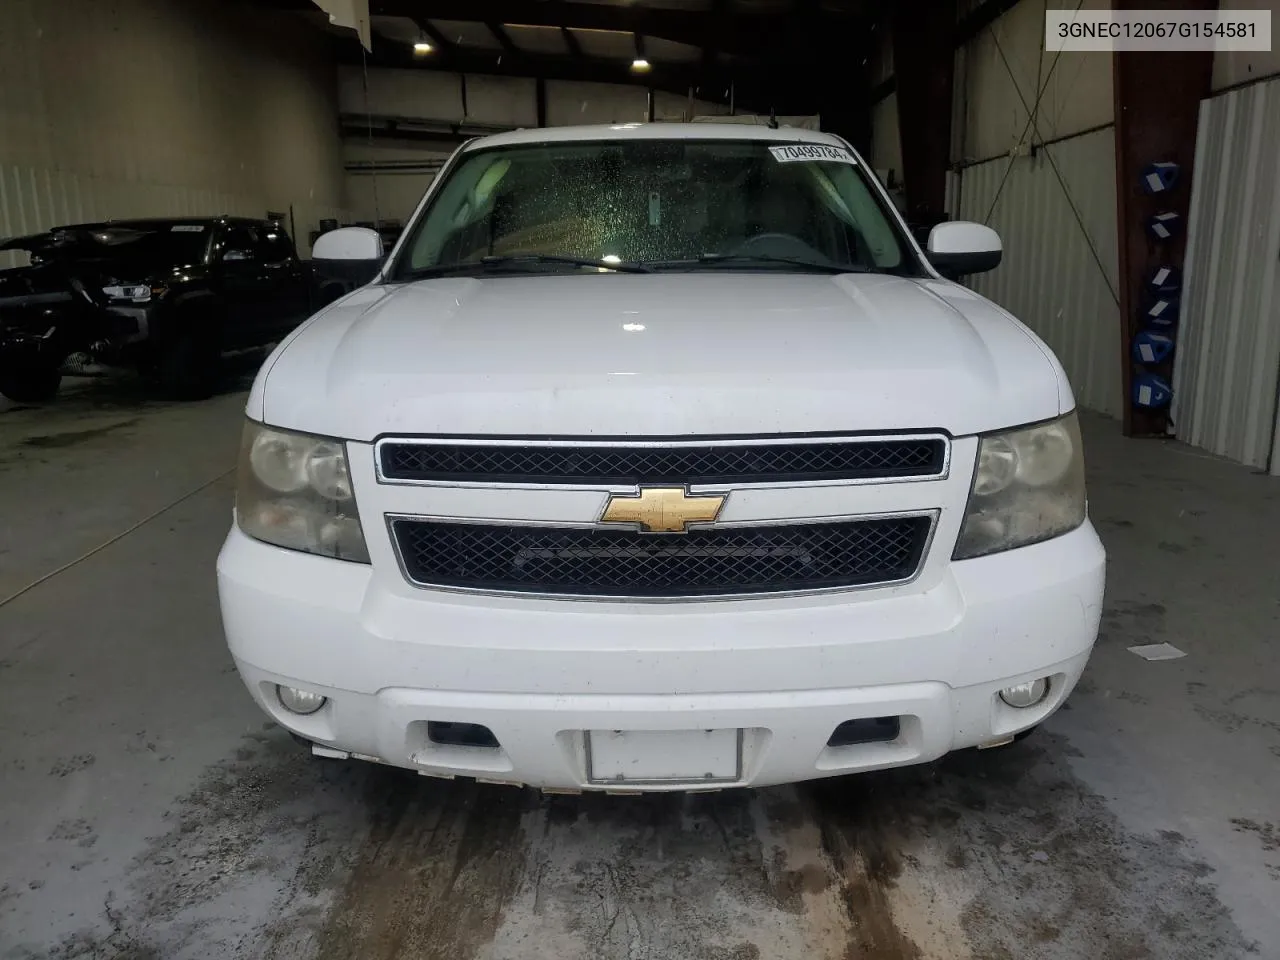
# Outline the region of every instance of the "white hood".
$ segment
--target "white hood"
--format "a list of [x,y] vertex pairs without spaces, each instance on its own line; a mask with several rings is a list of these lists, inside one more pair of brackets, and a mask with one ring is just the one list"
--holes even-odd
[[1074,405],[1061,368],[1041,341],[996,306],[957,284],[877,275],[820,275],[709,271],[683,274],[613,274],[444,279],[362,288],[314,318],[283,344],[263,368],[249,401],[249,415],[276,426],[364,441],[386,434],[621,436],[712,435],[943,429],[960,436],[1054,417]]

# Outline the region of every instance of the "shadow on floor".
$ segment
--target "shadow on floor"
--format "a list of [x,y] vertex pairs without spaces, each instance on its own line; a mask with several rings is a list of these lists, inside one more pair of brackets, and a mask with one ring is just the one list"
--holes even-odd
[[[56,398],[46,403],[15,403],[0,396],[0,416],[12,415],[39,416],[52,409],[61,414],[97,414],[121,410],[159,410],[170,407],[189,405],[189,402],[165,399],[154,386],[132,371],[114,371],[101,376],[83,377],[66,376]],[[267,352],[252,352],[224,359],[222,376],[214,395],[218,396],[247,390],[266,357]]]

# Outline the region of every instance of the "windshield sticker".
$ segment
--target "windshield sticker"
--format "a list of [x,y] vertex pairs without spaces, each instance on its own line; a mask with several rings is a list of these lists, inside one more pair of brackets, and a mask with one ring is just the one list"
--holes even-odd
[[843,147],[813,144],[796,144],[792,145],[771,146],[769,150],[778,163],[795,162],[830,161],[853,165],[857,163],[851,152]]
[[171,232],[182,232],[199,233],[204,231],[205,226],[197,224],[179,224],[171,227]]

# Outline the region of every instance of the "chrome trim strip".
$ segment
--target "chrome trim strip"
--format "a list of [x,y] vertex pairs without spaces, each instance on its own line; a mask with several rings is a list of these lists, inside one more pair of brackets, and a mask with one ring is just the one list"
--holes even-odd
[[[654,440],[556,438],[414,437],[393,436],[380,438],[373,444],[375,473],[378,484],[474,489],[581,490],[621,493],[638,490],[639,485],[613,484],[393,479],[384,475],[382,452],[384,445],[395,444],[415,446],[453,445],[535,447],[615,447],[645,449],[722,446],[783,445],[801,446],[819,443],[850,443],[903,442],[914,440],[937,440],[943,443],[943,460],[940,472],[915,476],[803,481],[731,481],[731,488],[746,487],[753,489],[784,489],[802,487],[880,484],[941,481],[950,478],[953,439],[946,433],[933,431],[915,434],[750,437],[733,439],[702,438]],[[702,484],[687,484],[691,493],[703,493],[708,486],[725,489],[726,483]]]
[[613,527],[586,522],[512,521],[487,518],[460,518],[394,513],[385,514],[386,529],[401,575],[408,584],[422,590],[465,595],[537,600],[553,600],[579,602],[641,603],[687,603],[754,600],[814,596],[906,586],[919,578],[928,561],[940,520],[941,509],[801,518],[775,518],[715,523],[714,528],[741,528],[848,522],[928,517],[930,522],[917,566],[908,577],[869,584],[779,591],[663,597],[648,597],[502,590],[442,585],[417,581],[410,576],[394,529],[394,521],[402,520],[497,526],[519,526],[570,529],[608,529]]

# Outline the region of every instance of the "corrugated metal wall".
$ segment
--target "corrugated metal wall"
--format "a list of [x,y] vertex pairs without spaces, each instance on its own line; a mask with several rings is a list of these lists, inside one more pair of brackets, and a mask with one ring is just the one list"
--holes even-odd
[[1278,379],[1280,375],[1280,164],[1276,161],[1280,139],[1280,81],[1270,81],[1202,102],[1200,115],[1185,270],[1185,285],[1175,377],[1173,416],[1178,438],[1234,460],[1266,469],[1280,476],[1276,414]]
[[[190,187],[107,180],[56,169],[0,165],[0,237],[26,235],[60,224],[91,222],[115,218],[228,215],[260,217],[267,213],[262,198]],[[346,219],[346,210],[307,201],[294,207],[294,220],[297,226],[297,246],[304,256],[309,253],[308,231],[323,218]],[[0,269],[26,264],[26,255],[19,252],[0,252]]]
[[1005,307],[1039,334],[1053,349],[1069,374],[1078,404],[1115,416],[1121,415],[1121,372],[1119,362],[1119,309],[1116,295],[1118,274],[1114,131],[1109,128],[1039,148],[1035,156],[1003,158],[963,169],[954,188],[957,218],[986,223],[1002,234],[1005,258],[997,270],[973,278],[973,288]]
[[[957,97],[961,102],[954,160],[967,163],[1000,156],[1019,144],[1062,138],[1113,121],[1112,54],[1101,52],[1048,53],[1044,49],[1044,29],[1047,0],[1022,0],[972,40],[958,59]],[[1082,0],[1083,10],[1104,10],[1111,6],[1110,0]]]
[[270,15],[243,5],[199,0],[3,0],[0,19],[0,237],[38,231],[62,222],[107,217],[234,213],[258,215],[292,206],[304,249],[307,232],[342,205],[343,174],[337,122],[335,73],[324,36],[288,14]]
[[[1005,254],[999,269],[971,279],[974,288],[1000,304],[1038,333],[1056,353],[1070,377],[1078,404],[1114,416],[1122,415],[1114,135],[1110,53],[1077,53],[1063,56],[1043,50],[1045,0],[1023,0],[1001,15],[958,53],[953,161],[961,169],[948,180],[948,210],[954,218],[987,223],[1001,234]],[[1084,9],[1106,9],[1109,0],[1083,0]]]

